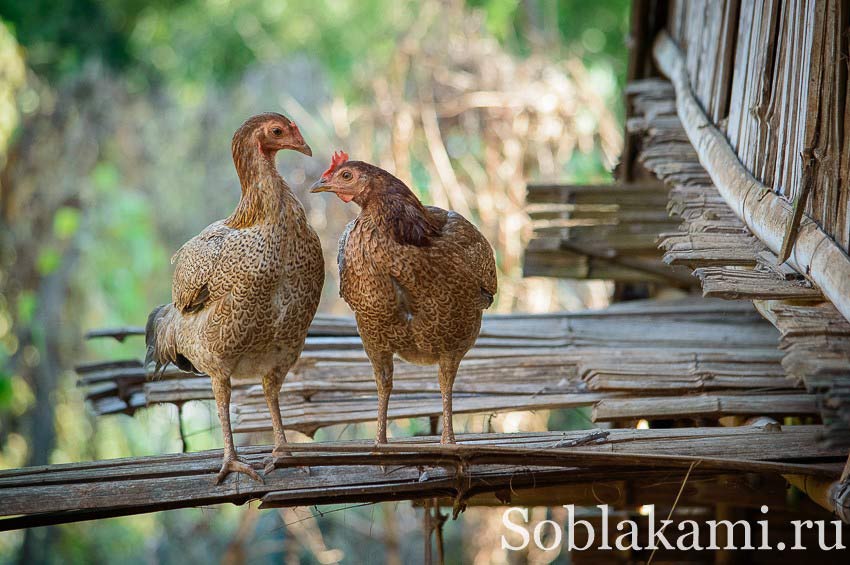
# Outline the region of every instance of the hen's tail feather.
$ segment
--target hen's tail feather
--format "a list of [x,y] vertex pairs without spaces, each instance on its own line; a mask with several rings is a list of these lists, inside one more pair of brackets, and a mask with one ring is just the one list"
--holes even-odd
[[154,308],[150,313],[147,320],[145,328],[145,332],[146,354],[144,364],[146,368],[150,363],[155,361],[154,375],[158,372],[162,364],[157,354],[157,341],[156,336],[158,327],[159,315],[166,305],[161,305]]
[[482,303],[483,309],[488,309],[493,304],[494,300],[494,294],[487,290],[482,287],[481,292],[483,302]]
[[145,329],[146,354],[145,359],[145,368],[154,362],[153,378],[161,378],[171,363],[186,372],[199,373],[190,360],[178,351],[176,330],[173,326],[176,319],[175,312],[171,304],[164,304],[153,309],[148,318]]

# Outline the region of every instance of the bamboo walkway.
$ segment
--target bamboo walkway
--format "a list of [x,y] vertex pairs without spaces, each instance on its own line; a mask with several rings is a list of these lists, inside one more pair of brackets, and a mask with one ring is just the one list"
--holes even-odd
[[[782,353],[776,349],[779,333],[749,305],[715,300],[692,299],[668,303],[644,302],[621,304],[602,311],[534,316],[487,316],[479,341],[461,365],[455,387],[454,409],[456,414],[488,414],[505,411],[592,407],[595,422],[630,422],[640,418],[655,419],[681,418],[715,420],[728,416],[802,416],[818,414],[816,398],[787,377],[781,365]],[[325,426],[374,421],[377,404],[373,374],[351,319],[318,320],[301,361],[284,383],[281,399],[285,427],[311,435]],[[130,360],[79,366],[80,382],[95,410],[102,414],[132,411],[151,404],[211,400],[209,379],[168,369],[161,380],[151,382],[141,362]],[[438,416],[442,410],[435,370],[397,361],[389,417],[395,419]],[[269,431],[270,420],[261,386],[255,381],[235,382],[232,407],[235,431],[244,433]],[[99,336],[127,335],[127,329],[97,332]]]
[[[220,450],[0,471],[0,522],[2,530],[222,503],[242,504],[258,498],[264,507],[330,504],[450,497],[456,513],[468,504],[492,504],[494,496],[503,503],[521,500],[542,487],[570,486],[565,496],[579,488],[616,501],[626,493],[615,486],[634,483],[644,491],[669,500],[689,468],[697,482],[719,480],[737,485],[728,492],[737,497],[749,489],[751,498],[761,483],[753,477],[774,477],[791,473],[833,480],[840,472],[846,454],[840,449],[822,446],[814,439],[823,432],[819,426],[748,426],[727,428],[684,428],[664,430],[606,430],[534,433],[464,435],[457,446],[439,446],[436,436],[395,440],[380,451],[367,441],[291,444],[293,457],[278,459],[262,485],[235,473],[218,486],[213,483],[221,458]],[[263,468],[270,446],[240,447],[240,454],[257,469]],[[741,477],[751,474],[750,485],[729,478],[729,473]],[[704,488],[688,496],[705,496]]]

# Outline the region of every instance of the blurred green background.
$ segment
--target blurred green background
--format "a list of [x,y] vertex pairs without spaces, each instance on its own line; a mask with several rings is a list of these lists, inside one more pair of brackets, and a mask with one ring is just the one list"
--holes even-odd
[[[523,202],[526,180],[552,178],[580,183],[607,182],[620,150],[629,2],[564,0],[0,0],[0,468],[179,451],[174,407],[156,407],[128,416],[92,417],[75,385],[74,364],[84,360],[141,356],[143,345],[136,337],[123,344],[82,341],[87,328],[143,323],[149,308],[169,299],[172,252],[210,222],[229,214],[238,199],[238,184],[230,156],[230,135],[246,117],[261,111],[281,111],[298,123],[316,156],[280,155],[279,168],[301,198],[326,247],[327,281],[321,312],[349,314],[336,295],[335,242],[343,225],[356,212],[333,199],[309,197],[303,189],[325,169],[332,151],[344,147],[353,157],[378,163],[410,183],[425,202],[455,209],[479,224],[496,249],[501,281],[497,311],[543,311],[605,305],[609,288],[601,284],[521,278],[521,253],[528,234]],[[180,511],[0,534],[0,563],[222,562],[419,562],[423,553],[419,517],[408,502],[360,507],[288,510],[280,513],[228,506]],[[498,562],[508,558],[497,551],[500,513],[474,508],[446,527],[450,562]],[[588,422],[579,412],[467,417],[459,429],[532,429],[584,427]],[[221,446],[214,408],[195,402],[185,410],[190,451]],[[317,437],[369,437],[368,425],[326,430]],[[393,423],[397,435],[424,432],[424,422]]]

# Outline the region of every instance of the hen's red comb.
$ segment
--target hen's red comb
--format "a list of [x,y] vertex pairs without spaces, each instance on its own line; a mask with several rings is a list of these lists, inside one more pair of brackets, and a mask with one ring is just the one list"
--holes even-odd
[[322,178],[326,179],[342,164],[348,161],[349,157],[347,153],[343,151],[339,150],[333,154],[331,163],[328,169],[323,173]]

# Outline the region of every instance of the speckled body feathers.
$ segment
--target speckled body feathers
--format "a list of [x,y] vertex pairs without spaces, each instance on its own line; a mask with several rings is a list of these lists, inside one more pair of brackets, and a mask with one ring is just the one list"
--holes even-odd
[[342,296],[355,312],[359,329],[367,352],[392,352],[411,362],[427,364],[436,363],[443,354],[464,354],[474,343],[478,335],[483,310],[490,306],[497,289],[495,263],[491,246],[477,229],[459,214],[434,207],[425,207],[439,231],[423,246],[400,243],[394,235],[392,223],[386,218],[363,214],[349,224],[340,241],[339,264]]
[[300,355],[308,329],[317,308],[323,282],[323,263],[319,238],[307,223],[303,208],[289,191],[282,195],[283,205],[278,220],[240,229],[230,227],[223,221],[215,222],[181,248],[174,256],[175,268],[172,284],[172,304],[161,312],[170,322],[159,326],[161,332],[174,332],[174,339],[156,340],[162,344],[173,344],[177,350],[162,356],[171,362],[177,353],[189,359],[195,368],[209,374],[226,374],[232,377],[260,377],[278,366],[291,366]]

